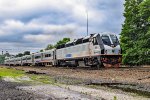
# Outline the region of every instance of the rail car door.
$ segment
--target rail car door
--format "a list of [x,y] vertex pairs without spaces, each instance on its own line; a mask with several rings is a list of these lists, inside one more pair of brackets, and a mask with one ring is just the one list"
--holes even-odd
[[105,49],[104,48],[104,47],[103,43],[99,34],[98,35],[93,37],[93,42],[92,40],[93,44],[93,53],[96,57],[96,55],[100,55],[101,54],[101,50]]
[[32,65],[35,65],[34,59],[35,59],[34,55],[31,55],[31,60],[32,58],[31,62],[32,60]]
[[100,62],[101,54],[103,54],[104,49],[104,45],[100,36],[100,34],[97,34],[97,35],[93,37],[93,50],[94,56],[95,56],[97,60],[94,62],[97,62],[98,69],[101,65],[101,60]]
[[96,37],[96,38],[101,50],[105,49],[104,48],[104,45],[100,36],[100,35],[99,33]]
[[53,60],[57,59],[56,58],[56,55],[54,50],[53,52]]
[[57,61],[56,56],[56,48],[53,52],[53,63],[54,61],[53,65],[55,66]]

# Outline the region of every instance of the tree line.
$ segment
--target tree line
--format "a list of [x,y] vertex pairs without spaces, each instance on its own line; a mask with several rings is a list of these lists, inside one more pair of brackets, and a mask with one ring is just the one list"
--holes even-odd
[[124,3],[125,10],[124,15],[125,19],[122,30],[120,40],[121,38],[121,45],[123,52],[123,64],[132,65],[139,65],[150,64],[150,0],[125,0],[125,5]]

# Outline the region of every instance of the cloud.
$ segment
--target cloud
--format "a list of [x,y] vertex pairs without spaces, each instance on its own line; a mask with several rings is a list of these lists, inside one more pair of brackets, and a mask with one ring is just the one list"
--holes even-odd
[[24,38],[26,41],[37,42],[44,42],[44,43],[49,41],[53,39],[51,35],[45,35],[41,34],[37,35],[33,35],[29,34],[31,35],[25,35]]
[[[72,39],[84,36],[86,35],[86,22],[87,12],[88,10],[89,24],[89,33],[102,32],[112,32],[118,34],[122,31],[121,30],[122,24],[124,20],[123,13],[124,8],[123,7],[124,0],[69,0],[16,0],[0,0],[0,13],[1,11],[0,18],[0,46],[6,48],[12,48],[25,47],[25,49],[33,47],[36,48],[43,48],[49,43],[56,43],[56,42],[64,37],[69,37]],[[6,45],[2,45],[3,42]]]
[[[69,34],[73,33],[73,30],[74,32],[77,26],[73,24],[56,25],[52,24],[41,24],[32,22],[26,23],[20,22],[22,21],[12,20],[7,20],[3,23],[5,24],[0,25],[0,36],[6,36],[14,34],[14,35],[21,34],[39,34],[40,32],[44,34],[60,33],[63,34]],[[36,33],[31,33],[34,32]]]

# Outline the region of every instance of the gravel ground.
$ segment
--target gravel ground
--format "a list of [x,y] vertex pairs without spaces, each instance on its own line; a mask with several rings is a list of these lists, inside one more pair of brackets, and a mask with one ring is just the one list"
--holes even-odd
[[101,89],[95,89],[82,86],[68,85],[49,85],[45,84],[39,85],[27,85],[19,83],[10,82],[0,81],[0,100],[113,100],[115,96],[117,99],[118,100],[148,100],[150,99],[138,96],[132,96],[127,94],[115,92],[110,91]]
[[85,94],[79,91],[70,90],[68,86],[68,88],[52,85],[38,85],[36,86],[26,86],[18,87],[18,89],[23,90],[34,92],[34,93],[42,95],[48,98],[51,97],[53,97],[57,100],[105,100],[100,97],[93,97],[87,94]]
[[71,90],[72,90],[88,94],[89,95],[96,97],[100,97],[105,99],[106,100],[114,100],[114,97],[116,97],[116,100],[149,100],[149,98],[146,98],[134,95],[135,96],[130,95],[126,93],[120,93],[116,91],[108,91],[107,89],[105,90],[101,89],[97,89],[80,86],[68,85],[67,86],[65,85],[61,87],[66,87],[70,89]]
[[76,69],[64,68],[48,67],[27,67],[23,66],[25,67],[15,67],[16,69],[28,71],[36,71],[41,73],[45,73],[49,75],[58,76],[63,76],[75,78],[89,79],[96,80],[102,80],[115,81],[129,83],[135,83],[142,84],[150,86],[150,67],[144,67],[130,68],[126,68],[110,69],[106,69],[94,70],[90,70],[86,68],[82,69],[78,68]]
[[[4,99],[9,98],[16,99],[13,97],[20,98],[29,99],[29,98],[33,99],[33,100],[38,98],[45,99],[57,99],[61,100],[62,99],[75,100],[79,99],[84,100],[96,100],[94,99],[98,97],[98,99],[104,98],[109,100],[113,100],[113,96],[117,96],[118,100],[149,100],[149,99],[142,97],[135,97],[127,94],[117,93],[111,92],[107,90],[106,91],[83,87],[85,86],[74,86],[76,85],[71,83],[73,79],[73,83],[81,83],[86,81],[84,80],[87,80],[87,84],[90,83],[89,85],[94,83],[99,84],[108,83],[106,84],[115,83],[119,83],[122,88],[123,85],[123,87],[128,86],[123,84],[129,84],[129,88],[131,84],[132,86],[133,84],[132,88],[135,89],[150,92],[150,67],[127,68],[109,69],[105,69],[95,70],[84,68],[75,68],[77,69],[64,68],[58,67],[60,68],[50,67],[24,67],[26,66],[20,67],[21,66],[18,67],[14,67],[14,68],[19,70],[23,70],[27,72],[31,71],[35,72],[35,70],[37,74],[40,73],[48,75],[55,77],[56,81],[59,82],[67,84],[72,84],[73,85],[62,86],[58,87],[58,86],[47,85],[33,86],[25,86],[18,84],[10,83],[6,83],[6,87],[4,90],[0,89],[0,94]],[[2,92],[2,95],[1,92],[2,91],[8,90],[8,94],[9,95],[4,98],[7,93],[7,92]],[[0,84],[0,88],[1,87],[5,87],[5,86],[5,82],[0,82],[4,85],[2,86]],[[10,91],[14,92],[13,93],[9,92]],[[16,86],[18,87],[16,90]]]
[[8,82],[7,82],[0,80],[0,100],[45,100],[43,99],[48,100],[48,99],[51,100],[53,99],[51,97],[47,98],[46,97],[34,94],[32,92],[20,90],[18,89],[16,89],[16,87],[21,86],[26,86],[28,85],[18,83]]
[[48,98],[49,96],[52,97],[53,97],[58,100],[113,100],[115,96],[117,99],[118,100],[149,100],[149,98],[146,98],[134,95],[134,96],[123,93],[114,92],[106,90],[99,89],[95,89],[82,86],[68,85],[61,85],[57,86],[53,85],[39,85],[35,86],[27,86],[17,87],[21,90],[24,90],[33,92],[37,94],[42,95]]

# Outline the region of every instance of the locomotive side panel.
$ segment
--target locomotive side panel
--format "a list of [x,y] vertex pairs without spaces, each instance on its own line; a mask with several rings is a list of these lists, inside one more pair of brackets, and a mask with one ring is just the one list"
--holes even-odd
[[63,60],[76,59],[90,56],[90,52],[89,47],[90,43],[86,43],[82,44],[76,45],[73,46],[60,49],[57,49],[56,52],[56,56],[57,60]]

